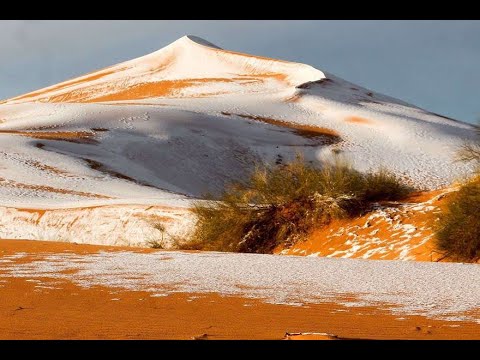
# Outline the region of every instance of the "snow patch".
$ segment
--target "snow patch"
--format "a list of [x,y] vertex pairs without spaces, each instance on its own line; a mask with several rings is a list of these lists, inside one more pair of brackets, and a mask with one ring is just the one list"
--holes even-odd
[[[394,261],[374,261],[351,259],[330,259],[324,258],[249,254],[158,252],[154,253],[106,252],[90,255],[62,254],[45,255],[29,262],[12,264],[0,263],[0,277],[17,277],[31,279],[47,278],[69,280],[82,287],[105,286],[117,289],[147,291],[154,296],[167,296],[173,293],[218,293],[224,295],[260,299],[267,302],[297,306],[333,301],[350,307],[369,306],[387,307],[395,315],[421,315],[433,318],[455,321],[480,321],[477,310],[480,306],[480,266],[472,264],[408,262]],[[42,286],[53,286],[47,282]]]

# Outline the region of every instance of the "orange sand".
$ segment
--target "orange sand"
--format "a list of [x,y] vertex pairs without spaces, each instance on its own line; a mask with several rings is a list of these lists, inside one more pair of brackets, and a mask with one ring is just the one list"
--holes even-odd
[[175,80],[165,80],[156,82],[136,84],[110,94],[94,97],[90,94],[86,94],[84,90],[69,93],[51,97],[48,101],[55,102],[95,102],[118,101],[136,100],[149,98],[162,97],[169,97],[174,96],[184,89],[195,86],[202,83],[231,82],[240,81],[244,83],[249,80],[249,82],[256,81],[262,81],[262,77],[282,78],[280,74],[259,74],[254,77],[248,77],[250,76],[230,78],[198,78]]
[[[277,73],[272,73],[245,75],[239,75],[233,78],[199,78],[172,80],[165,80],[153,82],[119,86],[119,90],[115,90],[110,93],[100,85],[98,91],[89,87],[74,89],[54,95],[48,95],[51,91],[55,91],[67,88],[71,85],[95,80],[112,73],[113,71],[103,73],[94,75],[84,78],[70,81],[52,88],[44,89],[12,99],[17,100],[44,95],[38,99],[42,101],[57,103],[64,102],[100,102],[119,101],[136,100],[148,98],[176,96],[180,90],[203,83],[226,82],[234,82],[238,81],[242,83],[262,82],[266,79],[272,78],[280,81],[284,81],[286,75]],[[162,71],[162,67],[157,67],[154,72]],[[216,95],[211,93],[202,95]],[[201,94],[194,96],[202,96]]]
[[357,116],[350,116],[345,119],[347,122],[361,124],[373,124],[373,122],[371,120]]
[[74,175],[68,172],[56,167],[44,164],[38,161],[34,160],[28,160],[26,161],[28,164],[50,173],[60,175],[66,177],[75,177]]
[[83,77],[79,78],[75,78],[64,82],[55,86],[41,89],[15,98],[17,100],[29,98],[41,95],[47,93],[47,94],[51,92],[66,88],[73,85],[77,84],[96,80],[115,72],[114,70],[106,71],[99,70],[101,71],[96,72],[90,76]]
[[296,94],[292,96],[290,96],[286,98],[285,99],[286,102],[298,103],[302,98],[302,94]]
[[[387,311],[370,307],[358,308],[347,308],[331,303],[300,307],[266,304],[256,300],[233,297],[225,297],[215,294],[177,294],[164,297],[150,297],[148,293],[140,291],[120,291],[116,289],[96,287],[88,289],[80,288],[68,281],[55,285],[61,289],[35,289],[35,284],[20,278],[0,278],[8,281],[0,284],[0,339],[211,339],[283,339],[287,333],[324,333],[336,335],[340,338],[381,339],[480,339],[480,325],[473,323],[436,321],[417,316],[404,316],[400,319]],[[154,251],[150,249],[134,249],[33,241],[0,240],[0,258],[20,251],[40,257],[42,253],[74,252],[79,254],[123,250],[147,252]],[[321,339],[317,334],[292,335],[290,339]],[[27,257],[16,260],[23,262],[32,260]]]
[[[449,195],[443,190],[436,191],[414,193],[406,202],[419,205],[428,200],[434,200],[429,205],[434,209],[424,210],[407,210],[391,214],[396,221],[390,222],[381,217],[369,220],[370,213],[355,219],[335,220],[327,226],[316,230],[304,241],[299,241],[287,250],[280,246],[274,251],[277,253],[285,249],[287,254],[306,255],[315,253],[319,256],[329,256],[343,257],[353,247],[353,243],[362,246],[349,257],[354,258],[361,258],[370,251],[369,259],[378,259],[391,260],[398,259],[402,251],[407,245],[410,249],[408,257],[418,261],[448,261],[443,255],[436,250],[434,243],[434,228],[435,220],[445,203]],[[413,224],[416,229],[411,235],[405,244],[404,232],[393,226],[399,221],[403,224]],[[399,206],[394,204],[387,204],[393,208]]]
[[235,115],[240,117],[262,122],[267,123],[272,125],[284,127],[292,130],[299,135],[307,138],[326,137],[335,142],[340,139],[340,135],[335,131],[331,129],[316,126],[312,125],[308,125],[293,123],[288,121],[269,118],[260,116],[256,116],[243,114],[232,114],[228,112],[223,111],[222,114],[228,116]]
[[85,144],[95,144],[98,142],[93,138],[95,134],[93,132],[83,131],[46,131],[24,130],[0,130],[0,134],[6,134],[23,136],[38,139],[53,140],[62,141],[66,141]]
[[[193,82],[189,80],[165,80],[160,82],[144,83],[131,86],[113,93],[88,99],[86,102],[122,101],[136,99],[140,99],[156,97],[163,97],[168,96],[182,89],[193,85]],[[77,98],[73,92],[68,100],[59,100],[64,101],[73,102],[77,101],[81,102],[85,101],[82,93]],[[53,100],[54,102],[57,100],[54,96]]]

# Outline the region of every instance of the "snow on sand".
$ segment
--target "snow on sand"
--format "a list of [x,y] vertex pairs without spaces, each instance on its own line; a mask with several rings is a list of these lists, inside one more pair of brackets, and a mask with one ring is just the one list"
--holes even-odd
[[[370,306],[386,307],[395,314],[422,315],[438,319],[473,321],[480,322],[480,282],[480,266],[471,264],[357,260],[267,255],[214,253],[191,253],[158,251],[150,253],[122,252],[102,252],[88,255],[64,254],[49,254],[32,259],[21,253],[3,257],[0,265],[1,277],[7,277],[69,279],[81,287],[104,286],[129,290],[151,291],[152,296],[166,296],[172,293],[218,293],[224,295],[261,299],[267,302],[299,306],[311,303],[336,302],[349,306]],[[14,261],[24,257],[19,264]]]
[[[192,198],[221,191],[227,182],[244,178],[257,162],[289,161],[297,151],[304,152],[307,160],[319,166],[339,153],[361,171],[385,166],[419,188],[435,189],[449,185],[472,171],[471,165],[454,161],[456,151],[465,140],[474,138],[473,126],[436,115],[396,99],[376,93],[304,64],[260,57],[221,49],[200,38],[186,36],[151,54],[0,103],[0,203],[8,214],[20,208],[51,209],[120,204],[132,205],[187,206]],[[116,242],[122,235],[120,228],[111,238],[102,235],[90,240],[96,243]],[[327,135],[307,136],[299,130],[304,128],[326,129]],[[50,213],[50,222],[64,223],[60,216],[55,221]],[[8,237],[19,238],[23,233],[9,233]],[[20,223],[12,223],[9,229],[22,227]],[[92,221],[90,227],[100,226],[98,222]]]

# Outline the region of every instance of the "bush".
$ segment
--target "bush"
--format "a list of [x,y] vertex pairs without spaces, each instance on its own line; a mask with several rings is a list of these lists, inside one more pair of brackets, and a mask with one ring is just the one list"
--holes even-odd
[[409,194],[409,188],[401,184],[399,179],[383,170],[375,173],[363,174],[344,164],[338,162],[332,165],[325,165],[321,170],[306,164],[300,155],[293,162],[277,167],[258,166],[247,182],[231,184],[217,201],[204,201],[195,203],[194,212],[197,217],[196,227],[191,240],[179,247],[186,249],[270,253],[279,244],[290,245],[306,236],[313,228],[327,224],[333,219],[354,216],[365,211],[373,201],[390,200],[397,200]]
[[365,201],[372,202],[389,200],[390,201],[401,199],[406,197],[412,190],[401,181],[395,174],[391,173],[384,169],[380,169],[379,171],[365,175],[365,183],[363,196]]
[[472,181],[462,186],[458,192],[453,195],[448,202],[446,211],[441,214],[436,233],[437,238],[436,242],[439,249],[445,252],[445,254],[455,260],[466,261],[474,261],[480,259],[480,175],[477,175]]
[[146,242],[147,246],[154,249],[164,249],[165,247],[164,239],[164,235],[166,232],[166,227],[160,222],[156,222],[152,224],[153,228],[161,232],[161,239],[156,238],[150,239]]
[[476,130],[476,139],[473,141],[464,143],[461,148],[457,155],[458,160],[466,162],[474,162],[478,165],[480,165],[480,126],[477,126]]
[[254,216],[254,212],[244,208],[236,203],[229,200],[226,194],[221,201],[209,201],[199,202],[195,204],[193,211],[197,217],[197,224],[191,239],[185,243],[179,244],[178,249],[216,251],[223,251],[238,252],[238,244],[244,233],[246,224],[250,222]]

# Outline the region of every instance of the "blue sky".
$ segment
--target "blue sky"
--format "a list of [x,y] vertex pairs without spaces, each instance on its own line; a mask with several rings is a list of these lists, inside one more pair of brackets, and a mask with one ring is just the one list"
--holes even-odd
[[393,96],[435,112],[468,122],[480,120],[480,21],[242,21],[183,21],[159,20],[155,21],[0,21],[0,98],[6,98],[59,82],[82,74],[154,51],[187,34],[199,36],[223,48],[265,56],[303,62],[373,90]]

